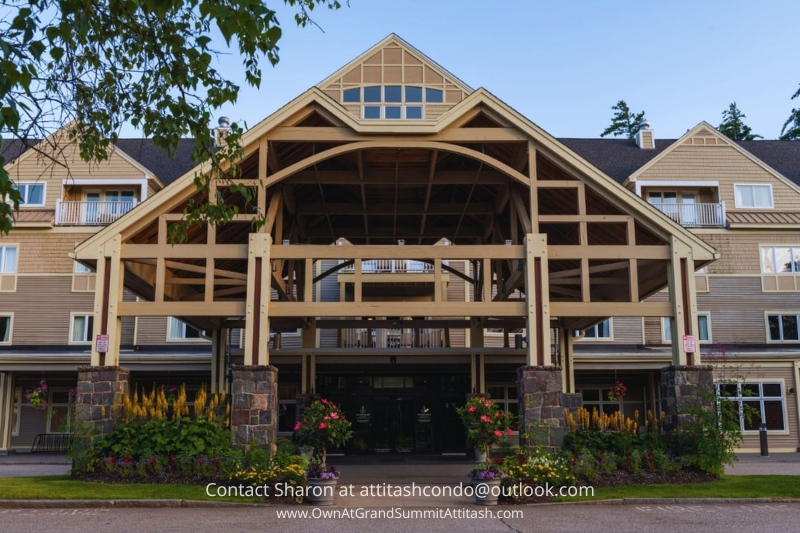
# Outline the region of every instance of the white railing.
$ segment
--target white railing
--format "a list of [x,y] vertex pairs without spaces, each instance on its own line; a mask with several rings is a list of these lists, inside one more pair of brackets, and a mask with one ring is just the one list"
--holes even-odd
[[115,221],[123,215],[127,213],[137,205],[137,201],[125,202],[114,202],[64,201],[58,200],[56,204],[55,219],[56,225],[85,225],[92,226],[107,225]]
[[[422,261],[410,260],[386,259],[372,259],[362,261],[362,273],[393,273],[397,272],[402,273],[433,273],[433,265]],[[342,272],[354,272],[354,266],[350,265],[342,269]]]
[[678,223],[685,227],[723,227],[726,225],[725,202],[717,203],[697,203],[693,204],[661,203],[650,203],[657,209],[671,218]]
[[444,336],[442,328],[422,328],[418,329],[410,328],[348,328],[342,330],[341,347],[348,348],[394,348],[398,349],[407,348],[438,348],[444,346]]

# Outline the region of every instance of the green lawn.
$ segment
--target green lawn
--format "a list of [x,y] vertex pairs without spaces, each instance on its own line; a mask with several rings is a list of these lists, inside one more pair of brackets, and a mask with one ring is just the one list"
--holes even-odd
[[235,497],[211,497],[206,494],[205,486],[172,484],[107,484],[72,480],[67,476],[34,476],[32,477],[18,477],[0,478],[0,499],[175,499],[229,501],[247,503],[263,501],[257,498]]
[[594,497],[559,498],[558,501],[568,501],[602,499],[637,498],[795,498],[800,498],[800,477],[787,475],[754,475],[750,476],[726,476],[715,482],[686,485],[636,485],[616,487],[596,488]]

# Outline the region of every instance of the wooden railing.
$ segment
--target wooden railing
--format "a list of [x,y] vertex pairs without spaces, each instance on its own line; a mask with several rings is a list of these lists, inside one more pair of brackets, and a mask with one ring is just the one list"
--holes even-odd
[[685,227],[724,227],[726,223],[725,206],[724,202],[717,203],[701,203],[689,204],[667,203],[650,203],[657,209],[671,218],[678,223]]
[[340,345],[345,348],[395,348],[399,349],[410,348],[433,348],[444,347],[445,337],[442,328],[347,328],[342,330]]
[[[364,274],[375,273],[429,273],[433,272],[433,264],[421,261],[400,259],[369,259],[362,262],[362,271]],[[342,269],[342,273],[354,273],[354,265],[349,265]]]
[[82,226],[97,226],[110,224],[132,209],[137,205],[137,201],[123,202],[64,201],[58,200],[56,204],[55,219],[55,225]]

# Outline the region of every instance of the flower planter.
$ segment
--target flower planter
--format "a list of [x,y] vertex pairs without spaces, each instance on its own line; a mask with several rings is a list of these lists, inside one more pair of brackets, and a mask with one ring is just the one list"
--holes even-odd
[[308,478],[308,488],[307,493],[311,504],[317,506],[330,506],[334,504],[334,501],[338,479],[334,478],[329,479],[313,478]]
[[475,459],[477,463],[484,463],[486,462],[488,458],[486,453],[484,449],[478,446],[475,446],[474,449]]
[[473,477],[472,480],[472,486],[474,491],[475,501],[477,505],[490,506],[498,505],[498,500],[501,490],[500,486],[501,482],[501,478],[483,479],[483,480]]

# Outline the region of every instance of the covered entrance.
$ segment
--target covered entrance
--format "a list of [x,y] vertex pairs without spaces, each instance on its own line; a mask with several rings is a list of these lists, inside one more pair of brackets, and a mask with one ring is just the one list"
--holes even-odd
[[317,375],[317,392],[341,405],[349,419],[353,422],[354,438],[343,451],[349,454],[464,454],[467,447],[466,431],[454,408],[464,404],[470,391],[470,372],[467,364],[460,368],[443,368],[439,365],[432,365],[428,368],[412,367],[401,369],[378,365],[364,370],[344,372],[340,370],[320,368]]

